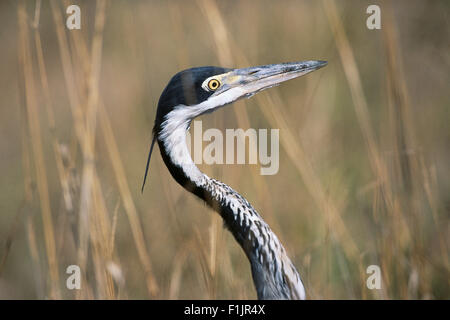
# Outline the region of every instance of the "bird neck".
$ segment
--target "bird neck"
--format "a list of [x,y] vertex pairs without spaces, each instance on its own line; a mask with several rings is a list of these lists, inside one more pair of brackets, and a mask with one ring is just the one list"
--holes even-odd
[[225,224],[244,251],[251,263],[252,275],[259,299],[305,299],[304,289],[298,273],[285,251],[280,241],[263,219],[244,197],[227,185],[209,177],[200,171],[191,158],[186,142],[186,132],[190,123],[184,122],[176,124],[166,121],[162,129],[157,134],[157,139],[161,152],[164,161],[174,179],[187,190],[204,200],[207,204],[221,215]]

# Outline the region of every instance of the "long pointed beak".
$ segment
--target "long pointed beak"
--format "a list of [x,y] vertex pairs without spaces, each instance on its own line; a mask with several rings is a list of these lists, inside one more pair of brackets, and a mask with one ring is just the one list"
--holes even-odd
[[327,61],[314,60],[306,61],[268,65],[239,69],[235,69],[221,76],[222,87],[213,95],[218,95],[230,89],[236,88],[238,87],[242,94],[239,98],[246,97],[250,97],[260,91],[277,85],[288,80],[296,78],[321,68],[327,65]]

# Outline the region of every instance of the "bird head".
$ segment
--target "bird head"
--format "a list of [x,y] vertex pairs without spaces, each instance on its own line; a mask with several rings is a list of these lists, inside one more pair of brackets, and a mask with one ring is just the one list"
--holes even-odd
[[173,117],[179,118],[179,123],[188,122],[202,114],[212,112],[219,108],[232,103],[242,98],[248,98],[265,89],[278,85],[283,82],[306,74],[325,66],[328,62],[312,60],[299,62],[275,64],[239,69],[230,69],[210,66],[193,68],[182,71],[173,76],[164,90],[159,100],[154,129],[155,134],[160,133],[163,123]]

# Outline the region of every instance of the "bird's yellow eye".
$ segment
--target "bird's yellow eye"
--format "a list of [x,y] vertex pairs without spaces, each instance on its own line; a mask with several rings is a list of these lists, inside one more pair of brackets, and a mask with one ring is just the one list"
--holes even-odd
[[220,82],[216,79],[211,79],[208,83],[208,88],[213,91],[217,90],[220,86]]

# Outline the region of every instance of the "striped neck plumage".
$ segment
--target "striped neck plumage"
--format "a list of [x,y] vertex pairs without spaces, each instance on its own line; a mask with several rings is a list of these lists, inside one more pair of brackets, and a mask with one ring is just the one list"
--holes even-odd
[[170,172],[176,181],[186,189],[199,197],[221,215],[225,224],[244,251],[251,264],[252,274],[257,293],[259,299],[305,299],[305,291],[299,275],[278,238],[263,219],[244,197],[225,184],[209,177],[200,171],[191,158],[186,142],[186,134],[192,117],[192,108],[174,108],[166,117],[159,130],[155,131],[163,159]]

